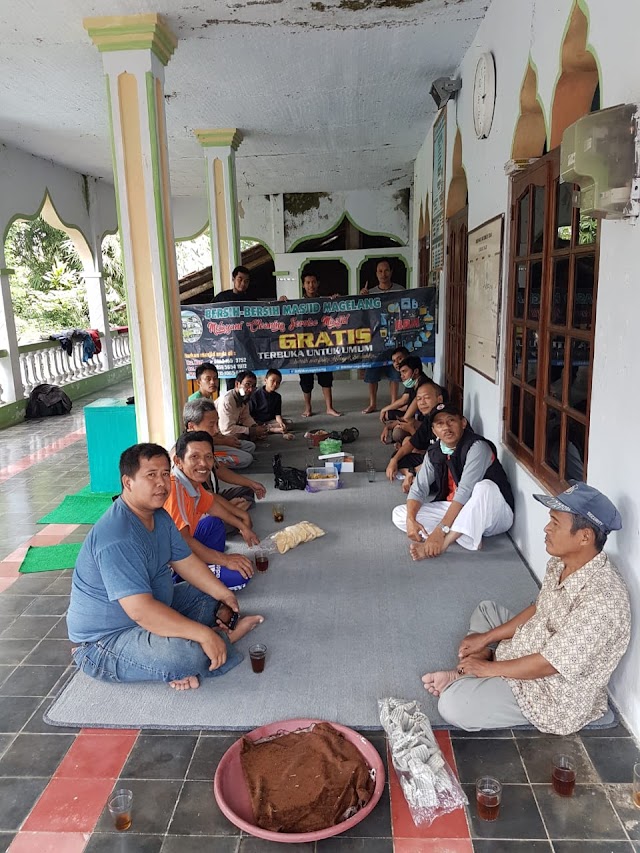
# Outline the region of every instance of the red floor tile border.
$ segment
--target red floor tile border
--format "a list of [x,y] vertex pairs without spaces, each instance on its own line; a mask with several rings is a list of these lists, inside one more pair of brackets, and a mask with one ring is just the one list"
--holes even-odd
[[3,562],[17,562],[21,564],[27,552],[29,545],[27,540],[13,551],[5,557]]
[[17,573],[16,575],[4,576],[0,576],[0,592],[4,591],[12,585],[17,579],[19,575]]
[[[467,841],[470,836],[465,810],[461,808],[437,818],[429,825],[415,825],[389,755],[389,783],[391,806],[392,834],[396,853],[402,848],[402,853],[411,853],[415,849],[410,846],[400,848],[396,846],[401,840],[406,841],[424,843],[451,841]],[[457,771],[450,735],[447,730],[436,730],[434,734],[446,760],[457,777]],[[441,847],[416,846],[415,853],[439,853]],[[442,853],[472,850],[472,846],[442,847]]]
[[473,845],[471,839],[394,839],[394,853],[473,853]]
[[79,526],[79,524],[63,523],[52,523],[43,526],[43,527],[32,539],[37,539],[42,536],[58,536],[64,538],[74,532]]
[[88,842],[90,834],[82,832],[19,832],[8,849],[8,853],[82,853]]
[[14,580],[19,576],[19,568],[22,564],[22,560],[18,561],[13,561],[5,560],[0,562],[0,578],[10,578]]
[[28,544],[32,547],[44,547],[61,544],[67,536],[64,534],[51,535],[41,534],[37,534],[29,539],[27,544]]
[[[14,840],[11,848],[20,839],[21,844],[31,843],[21,840],[21,836],[38,835],[72,836],[69,844],[75,843],[79,834],[91,834],[103,810],[116,781],[139,734],[139,730],[112,730],[99,734],[92,730],[83,729],[78,734]],[[52,847],[54,853],[75,853],[83,847]],[[38,853],[45,853],[49,848],[23,846],[15,848],[20,853],[38,849]]]
[[113,730],[108,734],[95,734],[83,730],[78,735],[71,747],[55,772],[53,778],[74,778],[107,779],[116,780],[137,738],[137,733],[125,732]]
[[84,429],[80,429],[67,435],[63,438],[59,439],[28,455],[17,460],[6,467],[0,470],[0,483],[4,482],[17,474],[18,474],[74,443],[82,439],[85,435]]
[[54,777],[47,785],[23,826],[23,831],[48,832],[92,832],[102,812],[114,785],[114,779],[96,779],[78,778],[70,779]]

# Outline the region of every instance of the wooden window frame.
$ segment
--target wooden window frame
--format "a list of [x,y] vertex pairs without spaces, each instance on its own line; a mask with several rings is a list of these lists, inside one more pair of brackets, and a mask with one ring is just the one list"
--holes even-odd
[[[565,476],[568,424],[568,417],[584,426],[583,479],[587,478],[589,427],[596,319],[600,228],[597,229],[595,243],[578,245],[579,210],[573,208],[571,222],[573,239],[568,247],[555,248],[555,237],[559,166],[559,147],[536,161],[530,168],[512,178],[509,247],[508,285],[503,440],[514,455],[540,482],[552,491],[562,491],[568,484]],[[519,204],[528,187],[544,186],[544,219],[542,252],[530,253],[533,224],[533,192],[529,193],[528,249],[524,255],[518,255],[519,223]],[[590,330],[572,328],[575,281],[574,269],[579,258],[593,256],[594,274]],[[587,370],[586,405],[583,413],[568,403],[572,343],[585,340],[590,346]],[[539,317],[537,322],[529,318],[530,276],[527,272],[522,317],[516,317],[517,277],[519,265],[526,264],[528,271],[532,262],[541,262],[541,279]],[[561,325],[553,322],[551,314],[554,288],[554,262],[563,258],[568,259],[568,279],[565,322]],[[549,393],[550,340],[554,335],[565,337],[561,400]],[[558,472],[547,461],[547,409],[553,409],[559,414],[560,440],[558,451]],[[527,378],[527,329],[538,332],[536,380],[533,388]],[[525,410],[524,400],[525,392],[535,397],[533,450],[523,442]],[[522,348],[519,378],[514,371],[515,327],[522,327]],[[512,413],[512,387],[519,386],[518,436],[511,431]]]

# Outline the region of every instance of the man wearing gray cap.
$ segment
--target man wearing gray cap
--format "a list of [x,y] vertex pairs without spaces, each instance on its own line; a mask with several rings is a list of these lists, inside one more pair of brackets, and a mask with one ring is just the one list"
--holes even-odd
[[438,710],[445,721],[469,731],[532,724],[541,731],[561,735],[574,733],[607,712],[607,685],[630,640],[630,606],[626,585],[603,549],[609,533],[622,527],[619,511],[605,495],[584,483],[577,483],[556,497],[533,495],[550,510],[550,520],[544,529],[546,550],[551,556],[537,601],[515,616],[496,602],[482,601],[471,616],[469,633],[459,646],[456,669],[427,673],[422,679],[426,690],[439,697]]

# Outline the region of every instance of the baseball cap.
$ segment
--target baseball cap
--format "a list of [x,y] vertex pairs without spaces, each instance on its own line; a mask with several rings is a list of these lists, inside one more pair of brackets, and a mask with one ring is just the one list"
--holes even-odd
[[583,482],[576,482],[566,490],[555,497],[535,493],[533,497],[549,509],[583,516],[591,521],[607,534],[614,530],[622,529],[622,519],[616,507],[605,495],[595,488]]
[[459,417],[463,417],[462,413],[458,407],[453,403],[450,402],[446,403],[440,403],[429,413],[430,425],[433,425],[434,418],[441,413],[454,415]]

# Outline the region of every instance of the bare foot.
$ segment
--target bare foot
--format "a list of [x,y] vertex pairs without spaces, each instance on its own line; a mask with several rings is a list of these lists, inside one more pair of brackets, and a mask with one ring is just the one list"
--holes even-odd
[[411,557],[414,561],[418,561],[429,558],[426,552],[426,547],[424,541],[419,543],[412,543],[409,548]]
[[343,413],[339,412],[333,408],[327,409],[326,414],[331,416],[338,417],[342,417]]
[[439,697],[444,690],[452,683],[460,677],[456,669],[445,671],[439,671],[427,673],[421,678],[425,689],[433,695]]
[[246,635],[264,621],[264,617],[257,615],[241,617],[233,631],[228,632],[228,637],[230,642],[234,643]]
[[312,416],[313,414],[312,410],[308,409],[310,410],[306,410],[301,413],[301,417],[306,418],[308,418]]
[[369,406],[361,411],[364,414],[369,414],[377,411],[377,408],[374,406]]
[[181,679],[175,680],[169,683],[173,689],[180,691],[199,688],[200,684],[198,677],[194,675]]

